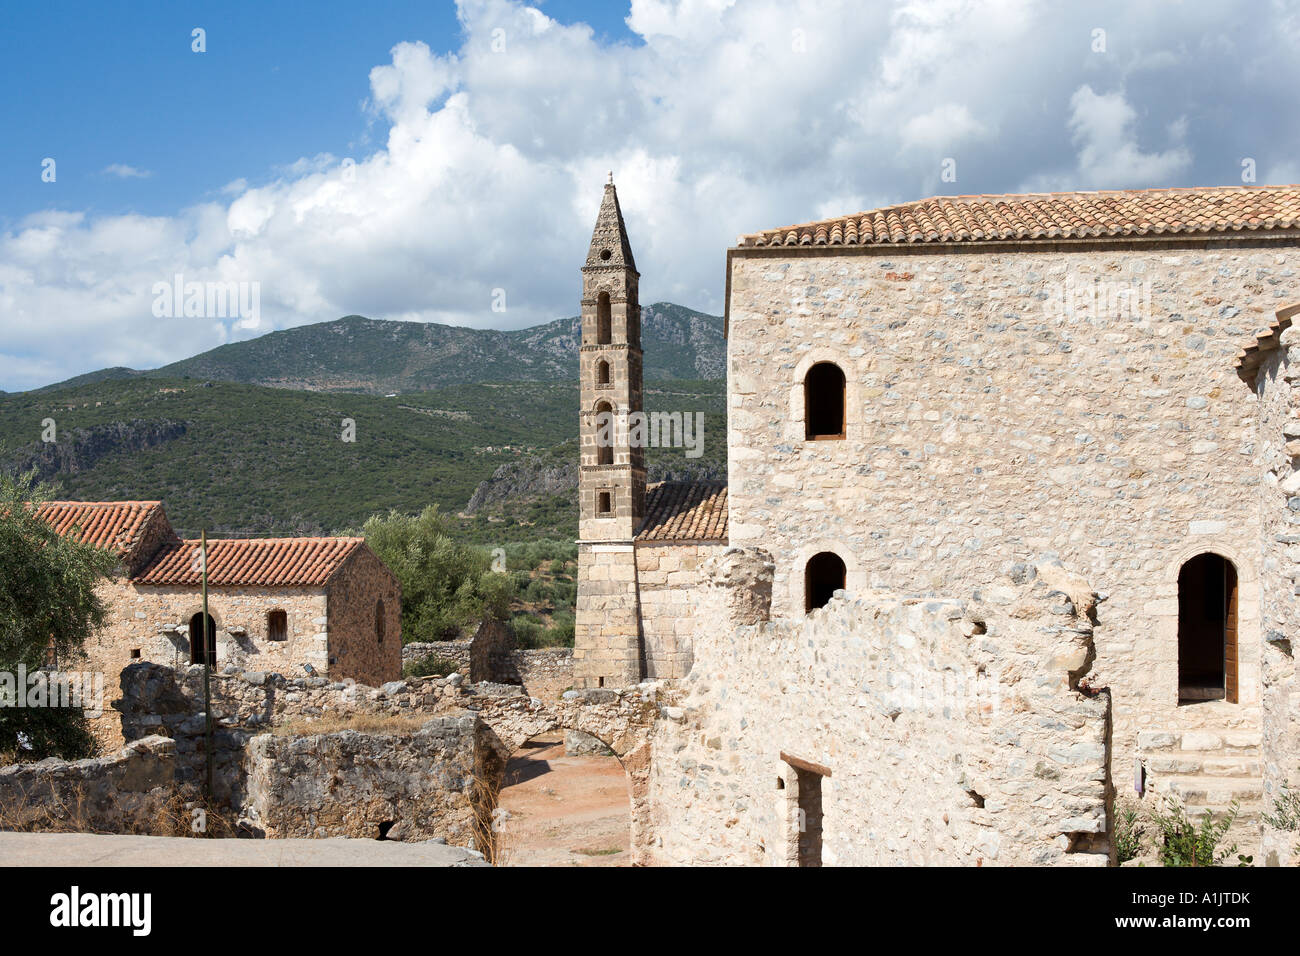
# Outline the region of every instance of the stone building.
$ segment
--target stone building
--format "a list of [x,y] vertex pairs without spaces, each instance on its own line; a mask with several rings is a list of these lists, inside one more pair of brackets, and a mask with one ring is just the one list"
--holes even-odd
[[[635,266],[612,184],[608,186],[583,276],[582,513],[575,673],[586,687],[690,673],[705,583],[697,568],[729,547],[761,549],[772,558],[771,618],[794,622],[866,593],[979,599],[1044,567],[1060,568],[1077,586],[1059,590],[1065,622],[1097,591],[1093,639],[1074,690],[1110,688],[1109,775],[1115,789],[1177,793],[1193,808],[1222,808],[1239,799],[1250,818],[1261,809],[1262,740],[1272,724],[1293,728],[1278,778],[1300,779],[1294,740],[1297,703],[1288,640],[1297,545],[1287,526],[1300,486],[1260,508],[1260,455],[1279,486],[1291,477],[1287,446],[1300,432],[1273,411],[1257,426],[1259,399],[1235,380],[1231,360],[1239,345],[1295,299],[1300,255],[1300,187],[1231,187],[937,198],[744,236],[726,255],[728,481],[724,486],[643,487],[643,468],[624,431],[602,449],[594,412],[607,405],[620,417],[641,410]],[[1266,405],[1290,407],[1262,384],[1286,380],[1284,348],[1274,348],[1259,388]],[[752,700],[750,722],[775,721],[785,704],[769,699],[770,711]],[[821,655],[827,682],[836,680],[837,650]],[[830,727],[826,747],[851,730]]]
[[361,538],[215,539],[207,541],[209,637],[204,642],[198,541],[181,540],[173,531],[158,501],[98,502],[55,501],[42,504],[37,513],[61,532],[112,551],[120,561],[120,571],[98,589],[109,612],[108,623],[86,644],[87,667],[105,674],[104,714],[91,721],[96,736],[111,747],[121,743],[118,715],[108,707],[119,695],[117,677],[123,667],[137,660],[178,667],[204,663],[205,653],[218,669],[229,664],[256,670],[294,674],[310,672],[377,686],[401,674],[400,587],[395,577]]

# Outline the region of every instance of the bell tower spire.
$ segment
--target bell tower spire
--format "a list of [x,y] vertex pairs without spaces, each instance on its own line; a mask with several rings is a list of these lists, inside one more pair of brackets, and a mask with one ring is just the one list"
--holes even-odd
[[630,440],[630,418],[643,412],[642,358],[638,290],[639,277],[611,173],[604,191],[582,276],[580,370],[579,568],[575,634],[575,678],[584,686],[626,686],[641,679],[640,614],[633,540],[644,515],[645,489],[644,448]]

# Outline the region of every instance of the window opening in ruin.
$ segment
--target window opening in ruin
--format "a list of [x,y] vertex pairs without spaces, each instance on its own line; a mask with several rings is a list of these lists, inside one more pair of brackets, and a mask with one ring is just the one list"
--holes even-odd
[[378,824],[378,834],[376,839],[381,841],[388,840],[388,834],[391,829],[395,825],[396,821],[385,821]]
[[376,604],[375,617],[375,631],[378,644],[382,644],[384,640],[386,632],[386,624],[385,605],[381,598]]
[[1180,705],[1210,700],[1225,700],[1231,703],[1238,703],[1237,571],[1231,562],[1217,554],[1205,553],[1188,560],[1180,570],[1178,585],[1178,676]]
[[133,648],[130,652],[130,659],[141,659],[141,648]]
[[607,491],[602,491],[598,493],[598,504],[597,508],[598,514],[605,515],[612,514],[613,510],[612,503],[612,494]]
[[596,366],[596,384],[599,386],[606,386],[610,384],[610,367],[608,361],[600,360]]
[[596,344],[612,344],[612,325],[610,296],[608,292],[601,292],[598,298],[597,309],[597,335]]
[[205,654],[205,643],[202,638],[203,624],[203,614],[200,612],[193,614],[189,621],[188,630],[192,664],[215,664],[217,655],[216,644],[216,630],[215,621],[210,613],[207,617],[207,637]]
[[804,384],[806,440],[845,439],[845,375],[835,363],[822,362],[813,365],[806,375]]
[[842,559],[833,552],[822,552],[809,559],[805,571],[805,585],[806,611],[810,612],[827,604],[835,591],[844,589],[846,581],[846,566]]
[[[613,425],[606,422],[612,422],[613,407],[604,401],[596,406],[596,419],[597,465],[612,465],[614,461],[614,452],[612,438]],[[602,441],[602,433],[611,440]],[[601,416],[612,416],[609,420]]]
[[267,640],[277,642],[287,640],[287,613],[282,609],[275,609],[268,612],[267,617]]

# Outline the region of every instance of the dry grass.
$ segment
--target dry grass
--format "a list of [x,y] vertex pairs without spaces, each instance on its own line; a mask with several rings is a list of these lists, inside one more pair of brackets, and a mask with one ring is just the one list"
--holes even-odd
[[412,715],[363,713],[354,713],[326,715],[318,718],[297,718],[281,722],[272,728],[271,733],[278,736],[301,736],[327,734],[350,730],[364,733],[387,734],[412,733],[418,730],[433,717],[429,714]]
[[[71,796],[47,795],[39,800],[24,793],[15,803],[0,804],[0,830],[23,832],[73,833],[96,833],[107,834],[124,832],[119,829],[109,829],[96,822],[98,815],[89,808],[84,790],[76,790]],[[206,805],[196,793],[173,789],[154,811],[152,817],[145,821],[136,821],[127,832],[147,835],[222,838],[238,836],[235,814],[230,807],[222,805]]]

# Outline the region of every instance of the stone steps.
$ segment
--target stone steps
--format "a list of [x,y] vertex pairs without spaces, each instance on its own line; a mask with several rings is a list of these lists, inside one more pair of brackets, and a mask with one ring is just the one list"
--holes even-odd
[[1172,775],[1164,777],[1161,789],[1178,796],[1186,807],[1228,806],[1236,800],[1243,808],[1261,808],[1263,798],[1262,783],[1258,777],[1220,777],[1201,775]]
[[1248,849],[1257,838],[1264,806],[1260,736],[1257,732],[1238,730],[1187,730],[1183,731],[1145,731],[1138,734],[1138,747],[1147,772],[1149,791],[1177,797],[1191,819],[1199,819],[1208,814],[1220,819],[1231,812],[1231,804],[1237,803],[1238,813],[1227,839]]

